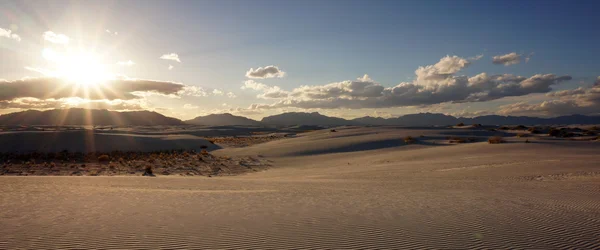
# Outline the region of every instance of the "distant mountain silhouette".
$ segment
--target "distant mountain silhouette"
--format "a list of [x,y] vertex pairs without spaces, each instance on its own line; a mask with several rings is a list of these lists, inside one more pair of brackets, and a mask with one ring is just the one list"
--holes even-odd
[[59,109],[43,111],[30,110],[2,115],[0,115],[0,125],[112,125],[116,126],[137,125],[180,125],[185,124],[180,120],[175,118],[167,117],[159,113],[148,111],[140,111],[122,112],[94,109],[70,108],[72,109]]
[[72,108],[73,109],[59,109],[43,111],[32,110],[0,115],[0,125],[111,125],[115,126],[140,125],[181,125],[188,124],[218,126],[243,125],[262,126],[331,126],[354,125],[387,125],[410,126],[439,126],[454,125],[459,123],[470,124],[495,125],[556,125],[579,124],[600,124],[600,116],[571,115],[547,118],[520,116],[509,116],[489,115],[470,118],[456,117],[442,114],[428,113],[410,114],[394,118],[364,117],[348,120],[341,118],[326,116],[318,113],[290,112],[266,117],[259,121],[253,120],[245,117],[228,114],[217,114],[202,116],[183,122],[178,119],[165,116],[156,112],[146,111],[121,112],[104,110]]
[[352,125],[356,125],[357,123],[352,121],[346,120],[341,118],[331,117],[319,114],[318,112],[309,113],[297,112],[291,112],[265,117],[260,121],[269,125],[283,126],[306,125],[331,126]]
[[269,125],[284,125],[288,126],[293,125],[310,125],[329,126],[352,125],[387,125],[410,126],[438,126],[455,125],[461,122],[467,124],[498,125],[533,125],[588,124],[600,124],[600,116],[573,115],[548,118],[544,118],[521,116],[507,116],[491,115],[468,118],[451,116],[442,114],[428,113],[411,114],[393,118],[369,117],[369,116],[348,120],[340,118],[324,116],[316,112],[312,113],[290,112],[263,118],[262,122]]
[[459,118],[452,116],[441,114],[423,113],[400,116],[396,118],[390,118],[386,119],[382,118],[366,117],[359,118],[351,120],[364,125],[390,125],[413,126],[433,126],[454,125],[460,123],[471,124],[494,125],[543,125],[576,124],[600,124],[600,116],[573,115],[550,118],[544,118],[521,116],[507,116],[491,115],[468,118],[461,117]]
[[242,125],[247,125],[258,126],[263,125],[261,122],[244,117],[240,116],[237,116],[227,113],[223,114],[213,114],[205,116],[200,116],[190,120],[184,122],[188,124],[198,125],[219,126]]

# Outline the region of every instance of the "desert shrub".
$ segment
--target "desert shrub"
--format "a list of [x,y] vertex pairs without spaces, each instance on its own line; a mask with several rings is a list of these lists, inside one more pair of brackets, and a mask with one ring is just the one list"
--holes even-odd
[[571,137],[575,136],[575,134],[566,130],[565,128],[561,129],[551,128],[548,134],[549,136],[560,137]]
[[404,138],[404,142],[410,144],[415,143],[416,141],[416,139],[410,136],[408,136]]
[[525,126],[523,125],[519,125],[514,127],[513,126],[513,130],[526,130],[529,129]]
[[505,142],[503,138],[499,136],[493,136],[488,139],[488,143],[491,144],[496,144],[503,143]]
[[106,162],[110,161],[110,157],[107,155],[102,155],[98,157],[98,161],[101,162]]
[[502,130],[509,130],[510,128],[506,126],[503,126],[498,129]]
[[144,169],[144,175],[153,175],[153,171],[151,166],[146,166]]
[[203,149],[201,152],[202,155],[208,155],[209,154],[207,150]]
[[334,129],[331,129],[330,132],[338,132]]
[[462,123],[460,123],[455,126],[465,126],[465,124],[461,122]]

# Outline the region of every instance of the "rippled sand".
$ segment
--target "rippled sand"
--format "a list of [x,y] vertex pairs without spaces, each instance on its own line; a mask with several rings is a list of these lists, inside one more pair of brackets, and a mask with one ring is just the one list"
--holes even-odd
[[[529,138],[533,143],[523,143],[525,138],[508,137],[506,144],[491,145],[483,141],[493,132],[419,129],[349,128],[334,133],[327,131],[310,132],[295,138],[274,141],[245,148],[230,148],[214,151],[218,155],[261,155],[274,161],[274,167],[267,171],[232,177],[205,178],[201,177],[0,177],[0,249],[28,248],[175,249],[287,249],[310,248],[343,249],[505,249],[554,249],[561,248],[600,249],[600,166],[598,162],[600,142],[557,140],[542,138]],[[444,138],[458,133],[479,138],[479,142],[452,145]],[[417,143],[408,145],[397,141],[408,135],[418,138]]]

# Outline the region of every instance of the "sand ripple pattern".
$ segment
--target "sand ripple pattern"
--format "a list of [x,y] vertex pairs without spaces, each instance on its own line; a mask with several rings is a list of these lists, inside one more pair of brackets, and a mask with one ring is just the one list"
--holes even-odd
[[[161,187],[148,187],[144,191],[133,188],[117,187],[131,185],[142,188],[146,183],[129,184],[126,178],[109,179],[110,189],[101,181],[93,185],[79,179],[63,179],[64,183],[56,184],[53,178],[45,178],[49,183],[41,184],[15,177],[2,179],[4,184],[0,193],[0,249],[439,249],[600,249],[600,200],[597,195],[600,191],[595,184],[576,186],[562,180],[551,184],[563,186],[548,187],[546,182],[522,182],[506,186],[498,186],[499,190],[471,187],[462,190],[441,185],[438,189],[432,184],[428,193],[417,190],[405,192],[411,185],[384,183],[362,193],[355,191],[345,193],[338,182],[335,189],[300,183],[268,187],[278,192],[266,192],[263,184],[248,187],[242,192],[230,183],[208,183],[216,192],[188,191],[201,185],[197,179],[188,180],[189,188],[182,184],[181,191],[163,192]],[[227,185],[234,191],[222,192]],[[530,185],[528,189],[515,185]],[[354,184],[346,187],[363,188]]]

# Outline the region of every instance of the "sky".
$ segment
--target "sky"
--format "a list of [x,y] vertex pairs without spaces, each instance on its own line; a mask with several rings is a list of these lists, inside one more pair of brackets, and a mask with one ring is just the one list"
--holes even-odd
[[600,114],[600,52],[597,13],[600,3],[596,1],[402,1],[225,1],[0,1],[0,114],[25,110],[79,107],[115,110],[149,110],[182,119],[215,113],[230,113],[256,119],[285,112],[317,112],[327,115],[348,118],[367,116],[390,117],[422,112],[442,113],[456,116],[501,115],[522,115],[546,117],[573,114]]

